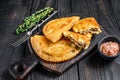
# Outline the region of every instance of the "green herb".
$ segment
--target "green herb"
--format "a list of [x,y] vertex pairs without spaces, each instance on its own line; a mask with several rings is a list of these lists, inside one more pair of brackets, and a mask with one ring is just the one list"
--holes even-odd
[[45,8],[40,10],[36,12],[30,16],[25,18],[23,24],[20,25],[16,30],[16,34],[19,34],[23,32],[27,31],[37,24],[37,23],[42,21],[44,19],[52,12],[53,12],[54,9],[49,7],[47,7]]

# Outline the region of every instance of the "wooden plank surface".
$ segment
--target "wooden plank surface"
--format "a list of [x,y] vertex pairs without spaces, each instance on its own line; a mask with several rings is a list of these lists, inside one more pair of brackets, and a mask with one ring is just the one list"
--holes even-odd
[[11,64],[15,62],[24,57],[24,53],[25,45],[23,45],[18,48],[14,49],[13,47],[10,46],[8,46],[23,35],[17,36],[14,34],[15,29],[20,25],[18,24],[21,24],[24,18],[29,15],[30,12],[31,0],[27,1],[19,0],[20,1],[16,0],[3,0],[5,1],[0,1],[0,26],[1,24],[0,29],[0,80],[13,80],[13,79],[9,74],[8,69],[10,65]]
[[[83,60],[84,61],[79,62],[79,76],[80,80],[119,80],[119,73],[120,75],[119,71],[117,71],[115,70],[119,68],[119,65],[114,62],[115,61],[111,62],[102,60],[97,54],[98,53],[96,49],[94,52],[92,52],[90,53],[95,55],[90,56]],[[97,13],[97,17],[100,24],[106,31],[107,32],[109,33],[107,34],[111,34],[118,35],[119,37],[120,32],[119,27],[117,23],[115,18],[111,9],[111,7],[108,1],[106,0],[96,0],[96,4],[93,6],[98,6],[93,8],[97,8],[95,9],[91,9],[91,6],[93,0],[91,0],[91,5],[89,1],[89,3],[88,4],[90,5],[88,5],[90,10],[89,10],[90,12],[88,12],[89,14],[91,11],[95,13],[92,13],[92,15],[93,15]],[[119,63],[119,56],[117,59]]]
[[[11,76],[8,71],[10,64],[14,63],[27,55],[26,52],[26,47],[25,43],[17,48],[14,48],[10,46],[9,45],[18,39],[21,38],[24,34],[17,36],[13,33],[15,30],[22,22],[25,17],[40,9],[41,9],[46,6],[54,7],[54,8],[58,9],[58,11],[69,13],[74,12],[79,12],[81,15],[84,14],[87,16],[91,16],[95,17],[103,28],[110,34],[114,34],[120,36],[120,18],[119,14],[120,8],[119,4],[120,2],[119,0],[28,0],[30,1],[24,0],[2,0],[4,1],[0,1],[0,80],[14,80]],[[101,59],[97,54],[98,53],[97,50],[94,50],[90,53],[94,55],[92,55],[85,58],[77,64],[63,74],[59,76],[49,72],[44,69],[39,65],[35,68],[31,74],[25,79],[27,80],[119,80],[120,78],[120,57],[118,57],[115,61],[111,62],[108,62]]]

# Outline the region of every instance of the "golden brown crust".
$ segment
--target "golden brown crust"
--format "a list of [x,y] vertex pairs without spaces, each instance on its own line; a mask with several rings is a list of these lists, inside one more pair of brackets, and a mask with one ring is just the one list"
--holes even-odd
[[78,32],[82,34],[85,34],[89,32],[93,34],[99,34],[101,32],[100,27],[100,26],[95,19],[96,18],[90,17],[89,18],[85,18],[80,20],[75,23],[73,27],[73,31]]
[[79,47],[81,47],[85,49],[87,49],[89,47],[91,38],[92,38],[92,34],[91,33],[83,34],[78,33],[71,31],[66,31],[62,33],[64,34],[63,35],[69,39],[73,42]]
[[43,32],[46,37],[51,41],[54,42],[56,42],[61,39],[59,38],[62,38],[62,32],[66,31],[71,29],[73,24],[74,23],[80,19],[81,18],[77,16],[73,16],[71,17],[60,18],[58,19],[52,20],[46,24],[43,28]]
[[78,54],[79,54],[79,53],[81,50],[81,48],[79,48],[75,45],[70,40],[66,39],[63,38],[55,43],[53,43],[50,41],[44,36],[38,35],[34,35],[36,36],[31,37],[30,41],[31,39],[31,44],[33,49],[38,56],[42,59],[46,61],[55,62],[60,62],[68,60],[74,57]]

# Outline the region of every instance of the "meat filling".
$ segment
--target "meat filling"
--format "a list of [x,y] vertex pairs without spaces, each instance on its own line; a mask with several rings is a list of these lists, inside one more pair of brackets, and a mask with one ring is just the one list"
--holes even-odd
[[85,46],[85,43],[84,42],[80,42],[79,40],[79,42],[70,37],[66,37],[68,38],[73,42],[75,42],[73,43],[79,47],[79,48],[83,48],[84,50]]
[[98,28],[91,28],[90,31],[98,31]]

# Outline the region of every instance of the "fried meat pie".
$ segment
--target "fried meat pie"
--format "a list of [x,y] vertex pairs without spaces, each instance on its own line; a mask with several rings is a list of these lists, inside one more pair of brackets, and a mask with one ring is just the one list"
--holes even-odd
[[73,27],[73,31],[78,32],[82,34],[85,34],[89,32],[90,33],[95,34],[99,34],[101,31],[100,26],[95,19],[96,18],[90,17],[89,18],[85,18],[80,20],[75,23]]
[[85,34],[82,34],[71,31],[67,31],[63,32],[63,35],[69,39],[76,45],[81,48],[86,49],[89,47],[92,36],[93,35],[89,33]]
[[63,38],[58,41],[54,43],[49,40],[44,36],[40,35],[34,35],[34,36],[30,38],[32,39],[30,39],[32,47],[36,54],[42,59],[46,61],[55,62],[60,62],[68,60],[74,57],[78,54],[79,54],[79,53],[82,49],[83,48],[78,48],[75,44],[68,39]]
[[70,30],[75,22],[79,21],[80,17],[76,16],[71,16],[73,17],[68,17],[60,18],[52,20],[45,25],[43,29],[43,32],[44,34],[50,41],[55,42],[56,42],[62,38],[62,33],[65,31]]

